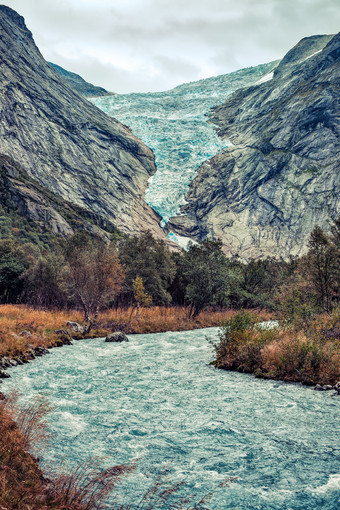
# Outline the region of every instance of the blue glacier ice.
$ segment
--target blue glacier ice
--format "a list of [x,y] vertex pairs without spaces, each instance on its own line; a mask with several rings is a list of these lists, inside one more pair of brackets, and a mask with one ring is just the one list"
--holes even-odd
[[150,180],[145,196],[146,202],[162,216],[164,225],[172,216],[177,214],[181,205],[185,204],[185,198],[189,185],[201,163],[215,155],[228,145],[228,141],[220,139],[216,134],[213,125],[207,121],[210,108],[225,101],[237,89],[254,84],[269,73],[277,63],[271,63],[252,67],[232,73],[181,85],[171,90],[157,93],[135,93],[95,98],[90,100],[99,108],[131,128],[132,132],[144,141],[155,153],[157,172]]
[[[219,370],[208,364],[212,359],[212,349],[206,339],[217,340],[217,328],[202,330],[153,334],[129,335],[129,342],[119,344],[105,343],[103,339],[84,340],[59,349],[26,365],[10,369],[11,379],[3,380],[4,392],[13,387],[23,393],[23,400],[31,402],[34,395],[44,394],[56,409],[48,416],[52,439],[43,454],[44,466],[51,465],[57,471],[65,459],[70,467],[83,463],[90,457],[99,457],[101,466],[107,467],[120,463],[130,463],[138,459],[135,471],[125,479],[117,494],[123,503],[132,502],[131,510],[137,507],[136,503],[143,493],[156,479],[160,468],[169,468],[172,483],[185,481],[182,494],[193,494],[197,503],[202,496],[212,491],[213,499],[203,507],[215,510],[334,510],[340,509],[340,446],[339,441],[340,397],[332,397],[330,392],[317,392],[299,385],[256,379],[250,375]],[[156,510],[174,508],[173,504],[154,506]],[[219,486],[226,479],[230,479],[226,486]]]

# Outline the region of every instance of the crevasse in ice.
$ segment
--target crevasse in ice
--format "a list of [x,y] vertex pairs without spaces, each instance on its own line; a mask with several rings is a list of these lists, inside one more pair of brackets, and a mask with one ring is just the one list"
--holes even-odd
[[157,172],[150,180],[145,196],[146,202],[163,217],[163,226],[171,217],[177,214],[181,205],[185,203],[185,198],[189,185],[201,163],[213,156],[228,145],[228,140],[219,138],[216,134],[213,125],[207,121],[210,108],[225,101],[238,88],[254,84],[274,68],[272,63],[237,71],[232,73],[181,85],[169,91],[154,93],[135,93],[94,98],[92,102],[106,113],[130,127],[133,133],[144,141],[155,153]]

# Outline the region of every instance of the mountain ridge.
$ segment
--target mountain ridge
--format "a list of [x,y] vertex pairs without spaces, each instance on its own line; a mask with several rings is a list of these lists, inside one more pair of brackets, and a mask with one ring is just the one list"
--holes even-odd
[[58,65],[51,62],[47,62],[68,84],[72,88],[80,94],[86,98],[89,98],[101,96],[110,96],[114,94],[108,91],[102,87],[93,85],[85,80],[79,75],[73,72],[69,71]]
[[246,259],[270,256],[287,258],[291,255],[301,255],[306,248],[310,232],[317,223],[327,229],[330,220],[340,215],[339,133],[339,48],[340,34],[333,36],[313,36],[300,41],[282,60],[267,81],[235,92],[229,100],[213,109],[210,119],[216,126],[219,136],[230,140],[232,145],[201,165],[186,197],[187,203],[182,208],[179,216],[170,219],[169,228],[177,234],[199,240],[209,236],[221,238],[226,252]]

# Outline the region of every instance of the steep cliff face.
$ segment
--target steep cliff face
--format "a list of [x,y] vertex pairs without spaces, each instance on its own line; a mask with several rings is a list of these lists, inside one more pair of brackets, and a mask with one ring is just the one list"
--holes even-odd
[[244,258],[267,256],[284,257],[300,254],[304,251],[309,234],[315,223],[327,228],[330,220],[340,214],[339,136],[340,132],[339,88],[340,74],[340,34],[333,36],[315,36],[301,40],[283,59],[274,72],[259,81],[257,85],[237,91],[227,102],[213,109],[211,119],[218,127],[218,135],[229,139],[233,145],[224,150],[201,166],[186,198],[188,203],[182,208],[181,215],[171,219],[169,227],[177,233],[198,240],[210,235],[222,238],[226,253],[237,254]]
[[106,115],[73,91],[45,61],[36,46],[23,18],[7,6],[0,6],[0,153],[11,158],[21,166],[28,175],[64,199],[103,217],[123,232],[134,233],[149,230],[158,237],[165,237],[159,225],[159,216],[145,203],[143,198],[148,178],[156,171],[153,153],[123,125]]
[[77,74],[66,70],[60,66],[52,63],[48,62],[51,67],[67,82],[69,86],[78,92],[78,93],[87,98],[92,98],[96,97],[109,96],[113,95],[112,93],[101,87],[96,86],[88,82],[81,77]]
[[114,232],[112,225],[101,216],[66,201],[59,197],[49,190],[37,183],[34,179],[30,178],[23,168],[17,163],[7,156],[0,154],[0,205],[9,211],[11,210],[17,212],[25,218],[37,229],[42,232],[48,232],[52,234],[66,238],[72,235],[79,230],[87,231],[94,235],[104,238],[108,238],[110,233]]

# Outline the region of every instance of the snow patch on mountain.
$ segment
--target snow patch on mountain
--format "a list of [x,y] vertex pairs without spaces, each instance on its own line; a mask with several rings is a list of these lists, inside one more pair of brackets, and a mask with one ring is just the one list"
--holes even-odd
[[256,82],[256,85],[258,85],[269,81],[273,79],[274,73],[273,71],[272,71]]

